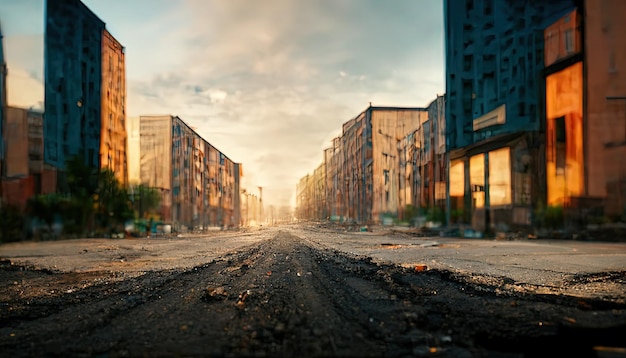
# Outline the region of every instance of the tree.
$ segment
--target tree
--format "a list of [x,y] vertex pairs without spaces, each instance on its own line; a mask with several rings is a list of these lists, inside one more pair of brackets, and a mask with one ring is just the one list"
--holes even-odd
[[0,205],[0,242],[5,242],[18,241],[23,238],[24,218],[18,207],[11,205],[2,204],[4,205]]
[[95,193],[98,188],[99,174],[97,169],[86,164],[81,155],[74,155],[66,161],[66,169],[69,194],[73,197],[84,198],[90,197]]
[[26,208],[26,212],[30,217],[38,219],[47,225],[48,232],[52,234],[55,215],[59,214],[59,210],[62,198],[59,194],[51,194],[38,195],[30,198],[27,203]]
[[137,214],[140,219],[144,218],[148,214],[155,214],[160,207],[161,197],[158,189],[152,188],[147,186],[142,183],[134,188],[132,194],[131,198],[133,202],[133,208]]
[[94,198],[94,204],[96,216],[101,226],[107,228],[123,225],[128,220],[132,219],[134,215],[129,197],[125,189],[115,177],[115,173],[111,170],[107,168],[102,170],[99,174],[98,179],[98,186]]

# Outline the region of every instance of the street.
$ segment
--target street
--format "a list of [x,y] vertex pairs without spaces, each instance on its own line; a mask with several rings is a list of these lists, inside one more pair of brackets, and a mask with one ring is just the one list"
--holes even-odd
[[526,240],[505,241],[432,237],[421,237],[407,231],[382,228],[369,232],[344,232],[340,227],[318,224],[303,224],[166,238],[94,239],[0,245],[0,350],[10,356],[388,356],[581,356],[626,357],[626,243]]

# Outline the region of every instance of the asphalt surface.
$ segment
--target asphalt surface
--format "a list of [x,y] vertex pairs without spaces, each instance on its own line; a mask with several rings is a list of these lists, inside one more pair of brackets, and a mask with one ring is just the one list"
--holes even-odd
[[391,356],[516,357],[555,356],[626,357],[626,275],[624,270],[626,245],[618,243],[528,240],[506,241],[429,237],[421,237],[413,233],[384,227],[372,232],[343,232],[341,228],[315,224],[285,226],[164,238],[94,239],[0,245],[0,351],[9,356]]

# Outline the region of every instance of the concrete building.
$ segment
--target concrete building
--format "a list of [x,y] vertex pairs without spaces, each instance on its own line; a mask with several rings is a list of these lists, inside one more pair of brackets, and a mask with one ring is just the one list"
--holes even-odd
[[239,225],[241,218],[240,180],[242,173],[242,165],[234,162],[200,136],[179,117],[168,115],[162,116],[140,116],[140,182],[161,192],[161,220],[171,223],[181,231],[210,226],[231,227]]
[[427,115],[426,108],[370,107],[343,124],[341,136],[333,140],[332,147],[324,150],[324,160],[312,174],[301,178],[296,189],[297,217],[301,219],[327,219],[359,223],[381,223],[385,218],[397,217],[400,213],[400,144],[405,137],[416,130]]
[[531,225],[532,204],[545,200],[545,183],[532,179],[545,177],[543,132],[544,94],[545,82],[541,74],[544,67],[543,29],[574,8],[574,2],[570,0],[540,1],[446,0],[444,4],[446,64],[446,136],[450,160],[450,209],[462,212],[463,220],[481,231],[499,225]]
[[582,1],[578,8],[570,12],[546,28],[544,32],[545,43],[546,111],[546,161],[547,205],[564,206],[572,219],[584,218],[586,214],[604,212],[606,216],[621,217],[626,213],[626,165],[618,159],[626,155],[626,82],[620,75],[626,71],[626,40],[621,34],[626,33],[626,28],[621,19],[621,14],[626,13],[626,3],[618,0],[601,1]]
[[5,172],[2,180],[3,190],[3,198],[6,203],[11,204],[23,209],[28,199],[34,195],[54,192],[55,188],[52,185],[51,173],[45,170],[43,164],[43,113],[31,110],[9,106],[5,108],[5,123],[3,135],[7,148],[5,159]]
[[128,177],[129,183],[136,184],[140,182],[140,160],[139,156],[140,150],[140,122],[139,117],[131,117],[127,119],[127,157]]
[[44,46],[45,68],[45,106],[46,120],[44,128],[45,138],[44,162],[58,171],[58,184],[60,191],[68,190],[64,174],[65,162],[75,155],[81,155],[87,165],[100,169],[108,167],[116,173],[116,177],[123,183],[127,184],[126,154],[125,105],[125,80],[124,49],[107,31],[104,23],[79,0],[46,0],[46,13]]

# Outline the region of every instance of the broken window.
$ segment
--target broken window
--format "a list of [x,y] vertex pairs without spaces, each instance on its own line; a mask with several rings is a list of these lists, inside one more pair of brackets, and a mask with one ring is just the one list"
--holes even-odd
[[555,119],[555,151],[556,173],[558,175],[564,175],[566,158],[566,137],[565,116],[562,116]]

